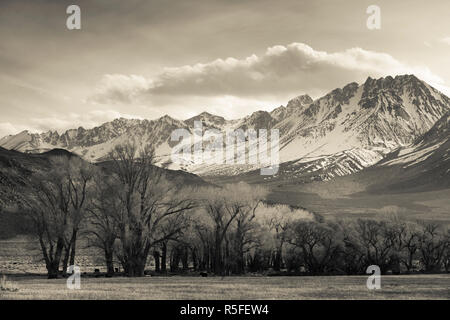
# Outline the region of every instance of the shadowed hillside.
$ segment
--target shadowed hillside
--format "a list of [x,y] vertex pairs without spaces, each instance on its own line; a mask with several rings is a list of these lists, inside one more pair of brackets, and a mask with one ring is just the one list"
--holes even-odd
[[[27,178],[35,172],[42,170],[44,172],[51,169],[52,165],[50,161],[52,157],[80,157],[64,149],[54,149],[40,154],[22,153],[17,151],[4,149],[0,147],[0,239],[4,239],[13,237],[19,234],[28,234],[30,231],[30,224],[22,212],[16,208],[15,203],[17,202],[19,193],[22,192],[24,186],[22,182],[22,178]],[[171,170],[160,168],[155,166],[156,170],[161,170],[170,181],[175,181],[181,185],[194,186],[207,186],[209,184],[196,175],[179,170]],[[103,168],[107,171],[112,169],[112,162],[103,162],[95,164]]]

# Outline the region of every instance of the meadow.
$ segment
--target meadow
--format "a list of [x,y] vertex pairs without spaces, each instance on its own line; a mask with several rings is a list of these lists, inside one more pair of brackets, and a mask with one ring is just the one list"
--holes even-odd
[[296,179],[282,179],[264,180],[257,172],[240,176],[227,177],[223,176],[215,177],[203,177],[209,182],[221,185],[228,183],[235,183],[241,180],[253,184],[263,183],[270,191],[267,200],[273,203],[282,203],[301,207],[311,212],[320,214],[325,217],[348,218],[374,218],[381,215],[395,213],[412,220],[420,220],[431,221],[446,225],[450,224],[450,191],[449,187],[441,188],[433,188],[426,185],[412,185],[408,188],[393,189],[390,185],[383,185],[390,181],[389,175],[396,172],[375,170],[366,170],[355,174],[339,177],[329,181],[316,181],[305,183]]
[[11,276],[7,279],[18,291],[0,291],[0,299],[42,299],[46,300],[87,299],[146,299],[153,300],[166,299],[170,300],[183,299],[191,300],[204,299],[246,300],[251,299],[275,299],[298,300],[321,299],[440,299],[450,300],[450,275],[446,274],[437,275],[390,275],[382,276],[380,290],[369,290],[366,286],[367,276],[315,276],[266,277],[260,276],[220,277],[189,277],[175,276],[171,277],[115,278],[101,278],[81,277],[81,290],[69,290],[66,286],[66,279],[49,280],[39,276]]
[[291,186],[285,186],[273,188],[267,199],[276,203],[284,203],[304,207],[309,211],[323,215],[324,217],[347,218],[353,219],[358,218],[376,218],[384,215],[397,214],[411,220],[422,220],[447,225],[450,223],[450,189],[447,189],[430,192],[399,193],[385,194],[374,194],[365,192],[350,194],[343,194],[335,191],[327,193],[320,189],[320,184],[316,185],[312,184],[308,186],[296,189]]

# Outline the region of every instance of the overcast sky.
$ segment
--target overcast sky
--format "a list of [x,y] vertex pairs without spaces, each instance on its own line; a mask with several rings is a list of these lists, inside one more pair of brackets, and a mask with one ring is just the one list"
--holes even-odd
[[[154,119],[166,114],[179,119],[185,119],[204,111],[221,115],[228,119],[241,117],[259,109],[270,110],[301,94],[308,93],[314,98],[353,81],[361,83],[368,77],[413,73],[450,96],[450,1],[446,0],[369,0],[278,0],[132,0],[48,1],[0,0],[0,136],[16,133],[26,129],[32,131],[61,130],[81,126],[89,128],[118,117]],[[77,3],[81,8],[81,30],[67,30],[66,25],[66,7]],[[381,30],[368,30],[366,8],[373,3],[381,7]]]

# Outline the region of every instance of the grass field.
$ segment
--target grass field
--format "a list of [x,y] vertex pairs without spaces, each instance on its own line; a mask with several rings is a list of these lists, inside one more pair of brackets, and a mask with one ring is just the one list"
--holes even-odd
[[284,203],[303,207],[310,211],[324,215],[325,217],[330,216],[338,218],[344,218],[375,217],[384,214],[396,213],[412,220],[422,220],[433,221],[448,225],[450,222],[450,189],[441,190],[432,192],[377,194],[361,193],[346,195],[330,192],[330,196],[326,197],[318,192],[319,188],[312,184],[296,188],[289,186],[274,188],[268,198],[277,203]]
[[[412,185],[410,189],[391,190],[387,188],[375,191],[369,189],[373,181],[379,181],[381,177],[377,177],[377,172],[365,172],[341,177],[328,181],[319,181],[304,183],[296,181],[267,181],[263,184],[271,190],[267,200],[276,203],[281,203],[303,207],[309,211],[332,217],[346,218],[374,217],[386,213],[397,213],[410,219],[416,219],[439,222],[446,225],[450,224],[450,188],[425,190],[417,189]],[[233,182],[246,181],[250,183],[260,182],[261,176],[257,173],[252,176],[212,177],[204,177],[210,182],[220,185]],[[388,176],[381,176],[384,180],[389,181]]]
[[193,277],[151,277],[128,279],[130,278],[81,278],[81,290],[67,290],[65,279],[50,280],[36,277],[10,277],[9,279],[19,290],[15,292],[0,291],[0,299],[153,299],[186,299],[190,300],[203,299],[229,299],[233,300],[258,299],[406,299],[450,299],[450,275],[410,275],[408,276],[383,276],[380,290],[368,290],[366,286],[367,277],[363,276],[298,277],[228,277],[224,278],[216,277],[201,278]]

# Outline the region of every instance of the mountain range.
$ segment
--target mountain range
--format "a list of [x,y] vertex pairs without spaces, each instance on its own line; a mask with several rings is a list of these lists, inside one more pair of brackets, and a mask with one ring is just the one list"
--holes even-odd
[[259,165],[179,164],[172,163],[170,155],[172,148],[176,143],[170,140],[171,133],[176,129],[185,129],[193,133],[195,121],[201,121],[204,129],[216,129],[222,132],[239,129],[278,129],[280,138],[280,170],[276,175],[263,178],[268,180],[301,179],[305,181],[327,180],[351,174],[372,166],[416,166],[420,164],[426,166],[427,170],[431,167],[449,174],[449,146],[448,133],[450,105],[449,98],[412,74],[378,79],[368,78],[363,84],[353,83],[334,90],[322,97],[314,100],[308,95],[299,96],[270,112],[258,111],[243,118],[230,120],[205,112],[186,120],[179,120],[166,116],[155,120],[117,119],[91,129],[81,128],[68,130],[61,134],[56,131],[50,131],[38,134],[26,131],[0,139],[0,146],[6,149],[29,153],[40,153],[56,148],[66,149],[92,162],[107,161],[109,152],[118,144],[132,140],[140,145],[149,144],[154,146],[159,166],[171,169],[179,169],[203,176],[229,176],[252,173]]

